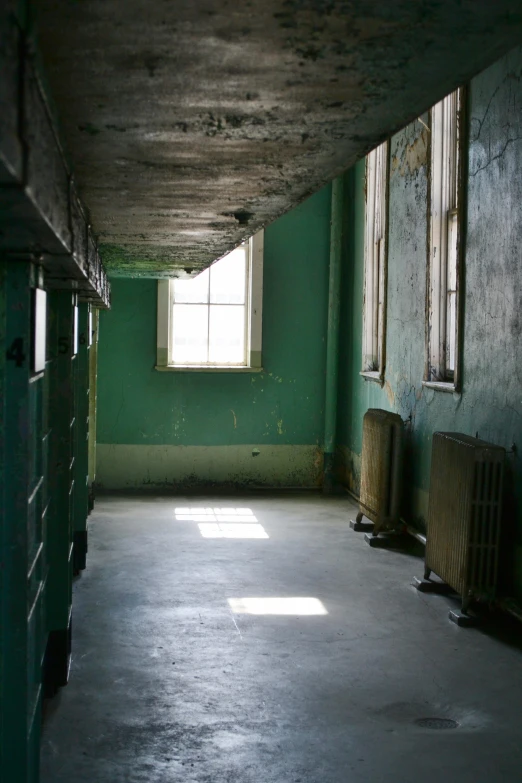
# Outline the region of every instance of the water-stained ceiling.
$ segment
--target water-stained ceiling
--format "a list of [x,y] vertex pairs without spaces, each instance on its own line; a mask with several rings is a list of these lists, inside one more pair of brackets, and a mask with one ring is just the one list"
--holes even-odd
[[203,267],[307,197],[375,146],[379,141],[414,118],[457,85],[464,82],[522,39],[522,8],[518,0],[264,0],[109,0],[36,0],[39,41],[46,74],[81,193],[98,237],[102,257],[109,271],[129,275],[161,275]]

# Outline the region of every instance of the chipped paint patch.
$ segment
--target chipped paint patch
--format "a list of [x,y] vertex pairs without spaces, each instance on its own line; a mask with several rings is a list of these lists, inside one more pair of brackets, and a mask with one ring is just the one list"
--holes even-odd
[[423,128],[419,135],[415,139],[412,143],[406,145],[401,155],[393,155],[391,162],[391,167],[392,173],[398,169],[401,177],[414,174],[420,169],[427,164],[428,146],[428,132],[426,128]]

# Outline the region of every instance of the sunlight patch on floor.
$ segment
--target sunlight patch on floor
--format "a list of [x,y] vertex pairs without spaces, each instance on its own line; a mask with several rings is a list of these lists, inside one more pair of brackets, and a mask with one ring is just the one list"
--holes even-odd
[[229,598],[228,602],[233,614],[276,615],[313,616],[327,615],[328,611],[320,600],[314,597],[244,597],[240,598]]
[[258,524],[243,524],[221,523],[199,523],[198,527],[203,538],[233,538],[254,539],[268,539],[269,537],[262,525]]
[[256,523],[258,520],[250,508],[230,508],[232,507],[216,508],[209,507],[201,508],[184,508],[175,508],[175,516],[177,520],[184,521],[207,522]]
[[269,537],[263,526],[259,523],[251,508],[217,507],[179,507],[174,509],[176,521],[187,521],[196,522],[202,538],[252,539],[268,539]]

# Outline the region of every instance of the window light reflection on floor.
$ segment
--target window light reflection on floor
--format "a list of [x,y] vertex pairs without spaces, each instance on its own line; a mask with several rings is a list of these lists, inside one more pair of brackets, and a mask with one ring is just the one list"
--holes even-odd
[[268,539],[269,537],[262,525],[258,523],[257,517],[253,513],[252,509],[248,508],[218,507],[203,507],[199,508],[179,507],[175,509],[175,518],[179,521],[190,521],[198,523],[198,528],[203,538],[254,539]]
[[205,538],[237,538],[260,539],[267,539],[269,537],[262,525],[256,523],[252,524],[216,523],[199,523],[198,525],[201,535]]
[[231,611],[235,614],[270,615],[318,616],[329,614],[323,603],[318,599],[314,597],[244,597],[242,598],[229,598],[228,601]]
[[193,521],[200,522],[229,522],[234,523],[238,522],[251,523],[255,523],[258,521],[250,508],[229,508],[231,507],[219,508],[206,507],[204,508],[175,508],[175,515],[177,520]]

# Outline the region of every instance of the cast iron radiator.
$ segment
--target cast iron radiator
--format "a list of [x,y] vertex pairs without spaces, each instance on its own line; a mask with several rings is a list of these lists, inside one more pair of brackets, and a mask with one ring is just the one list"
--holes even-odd
[[502,490],[505,452],[503,448],[463,434],[436,432],[433,437],[425,570],[425,578],[428,579],[432,571],[459,593],[462,599],[462,611],[466,612],[471,599],[490,601],[494,599],[497,579],[502,500]]
[[399,415],[379,409],[369,409],[363,417],[363,430],[361,484],[359,504],[360,510],[355,521],[360,524],[363,514],[374,523],[373,535],[377,535],[382,530],[389,530],[399,527],[400,503],[402,475],[403,422]]

